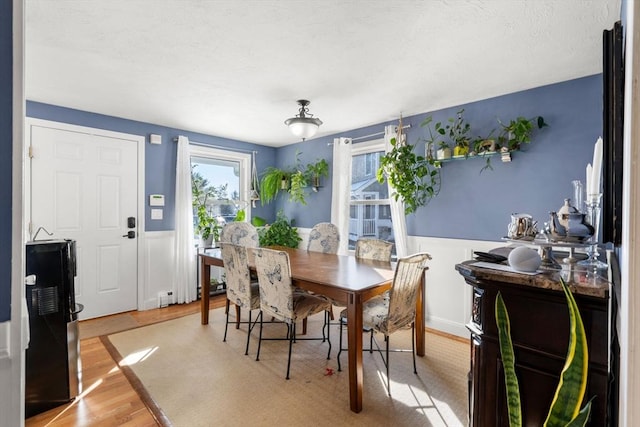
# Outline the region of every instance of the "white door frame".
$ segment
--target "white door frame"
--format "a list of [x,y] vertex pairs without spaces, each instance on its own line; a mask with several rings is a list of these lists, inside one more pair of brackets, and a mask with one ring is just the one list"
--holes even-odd
[[145,292],[146,288],[144,271],[145,261],[145,220],[146,216],[145,207],[146,194],[145,189],[145,136],[117,132],[40,119],[26,118],[25,123],[24,166],[24,189],[25,193],[24,202],[25,207],[24,222],[25,226],[24,235],[25,242],[31,239],[31,233],[36,230],[30,230],[31,204],[31,164],[28,153],[31,136],[31,127],[36,126],[88,134],[98,136],[130,140],[135,140],[137,144],[138,166],[137,186],[139,196],[137,202],[136,215],[138,224],[137,228],[138,232],[137,257],[137,310],[144,310]]

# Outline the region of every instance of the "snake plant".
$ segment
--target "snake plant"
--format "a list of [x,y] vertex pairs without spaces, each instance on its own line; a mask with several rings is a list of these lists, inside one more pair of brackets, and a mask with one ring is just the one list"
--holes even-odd
[[[570,333],[567,354],[559,383],[550,409],[543,427],[572,427],[585,426],[589,418],[591,409],[591,400],[580,410],[585,393],[588,367],[588,347],[583,323],[574,297],[565,282],[561,278],[561,284],[568,303],[570,323]],[[501,354],[503,361],[510,427],[520,427],[522,423],[522,413],[518,380],[515,371],[515,358],[510,333],[510,325],[508,313],[501,294],[497,294],[495,308]]]

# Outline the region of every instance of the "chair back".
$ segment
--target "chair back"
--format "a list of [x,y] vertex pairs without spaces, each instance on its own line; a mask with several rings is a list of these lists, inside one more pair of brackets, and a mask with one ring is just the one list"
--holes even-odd
[[387,334],[390,334],[397,330],[405,327],[409,325],[414,321],[416,312],[416,302],[423,273],[426,268],[426,261],[431,260],[431,256],[427,253],[418,253],[413,255],[399,259],[397,263],[393,281],[389,294],[389,311],[387,319]]
[[355,250],[355,258],[382,261],[391,262],[393,243],[379,239],[360,238],[356,241]]
[[286,252],[263,248],[255,249],[255,264],[258,277],[260,292],[260,303],[261,309],[264,314],[273,316],[285,322],[291,323],[295,317],[294,315],[293,296],[294,288],[292,284],[290,264],[289,256]]
[[315,224],[310,233],[307,250],[310,251],[334,254],[338,253],[340,239],[338,227],[333,224],[326,222]]
[[221,251],[225,270],[227,299],[233,302],[240,307],[252,308],[252,301],[250,271],[248,263],[247,247],[223,242],[221,245]]
[[231,222],[224,225],[220,234],[220,242],[225,242],[252,248],[258,247],[258,233],[256,228],[248,222]]

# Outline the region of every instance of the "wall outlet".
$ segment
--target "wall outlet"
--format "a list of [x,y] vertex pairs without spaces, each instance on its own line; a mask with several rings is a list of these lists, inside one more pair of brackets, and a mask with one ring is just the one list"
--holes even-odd
[[170,301],[169,293],[166,291],[160,291],[158,294],[158,308],[163,308],[168,306]]

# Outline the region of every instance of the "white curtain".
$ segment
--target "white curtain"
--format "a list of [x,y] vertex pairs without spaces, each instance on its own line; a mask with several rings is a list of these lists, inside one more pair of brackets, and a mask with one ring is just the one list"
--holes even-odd
[[[390,196],[391,214],[395,240],[396,254],[398,258],[408,256],[406,220],[404,210],[404,204],[401,199],[395,200]],[[385,127],[385,151],[388,152],[392,149],[391,143],[391,139],[397,137],[397,125],[389,125]],[[391,195],[394,191],[390,185],[389,188],[389,194]]]
[[197,299],[196,267],[196,252],[194,238],[191,178],[191,169],[189,147],[189,141],[187,137],[179,136],[177,147],[176,178],[175,209],[175,254],[176,258],[173,288],[176,293],[178,303],[188,303]]
[[331,222],[338,227],[340,234],[340,242],[338,254],[344,255],[348,254],[350,208],[351,172],[351,139],[347,138],[335,138],[333,145],[333,164],[332,187]]

